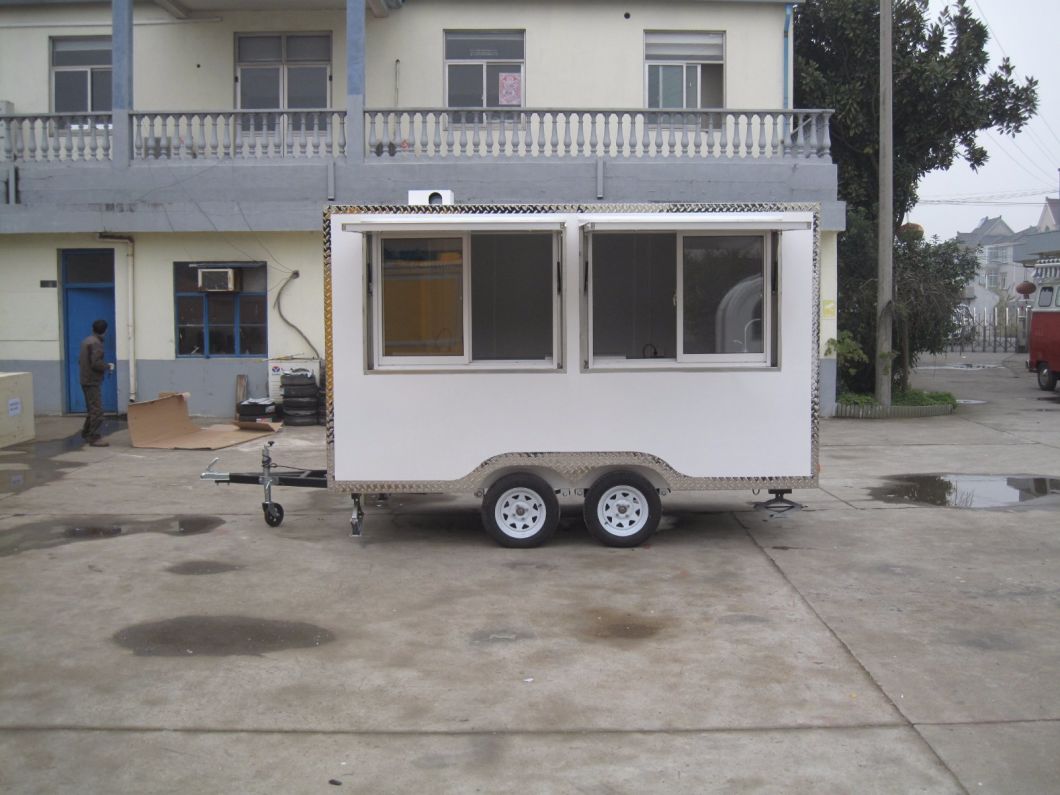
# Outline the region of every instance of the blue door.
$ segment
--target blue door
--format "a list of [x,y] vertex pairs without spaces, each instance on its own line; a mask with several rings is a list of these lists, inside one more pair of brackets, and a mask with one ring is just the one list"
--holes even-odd
[[[95,250],[62,250],[65,363],[66,361],[67,407],[68,413],[85,413],[86,407],[79,378],[79,353],[82,340],[92,333],[92,323],[98,319],[106,320],[109,327],[104,339],[106,362],[116,362],[115,325],[115,306],[113,276],[113,249]],[[102,386],[103,411],[114,414],[117,410],[117,378],[115,373],[106,373]]]

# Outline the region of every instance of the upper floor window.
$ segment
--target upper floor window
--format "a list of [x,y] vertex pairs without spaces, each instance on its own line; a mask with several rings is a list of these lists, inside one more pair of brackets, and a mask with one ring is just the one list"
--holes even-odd
[[[210,357],[264,356],[267,352],[267,265],[260,262],[176,262],[174,266],[174,283],[177,356]],[[200,270],[209,271],[209,278],[200,277]]]
[[453,108],[507,108],[524,107],[525,35],[523,31],[445,31],[445,77],[447,106]]
[[93,36],[89,37],[54,38],[51,42],[52,99],[53,113],[109,113],[112,108],[112,78],[111,74],[112,48],[110,36]]
[[326,109],[330,106],[331,34],[301,34],[242,34],[237,37],[237,92],[239,108],[252,110],[305,109]]
[[724,106],[724,58],[725,36],[724,32],[656,31],[645,31],[645,64],[647,107],[661,109],[719,108]]

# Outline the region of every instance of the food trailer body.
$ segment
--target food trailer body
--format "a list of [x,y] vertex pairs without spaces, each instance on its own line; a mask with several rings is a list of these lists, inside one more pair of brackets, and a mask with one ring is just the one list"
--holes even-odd
[[813,204],[714,205],[489,205],[332,207],[324,214],[328,418],[328,486],[354,494],[467,493],[483,496],[483,524],[501,544],[531,547],[548,539],[559,521],[557,494],[584,496],[587,527],[604,543],[631,547],[655,531],[663,497],[674,490],[763,489],[778,492],[817,485],[819,212]]

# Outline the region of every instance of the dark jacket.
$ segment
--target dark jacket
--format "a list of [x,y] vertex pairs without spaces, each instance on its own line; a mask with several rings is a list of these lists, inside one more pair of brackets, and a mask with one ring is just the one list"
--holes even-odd
[[97,386],[101,384],[107,369],[104,359],[104,346],[103,339],[99,336],[92,334],[84,339],[80,345],[79,358],[79,377],[81,386]]

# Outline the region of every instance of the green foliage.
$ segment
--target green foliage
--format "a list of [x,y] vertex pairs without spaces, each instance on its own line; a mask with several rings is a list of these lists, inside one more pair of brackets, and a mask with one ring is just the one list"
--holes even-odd
[[[926,0],[894,0],[893,114],[895,215],[897,227],[917,201],[916,187],[921,177],[932,171],[947,168],[960,158],[976,169],[987,162],[987,153],[976,141],[977,131],[992,129],[1014,136],[1037,111],[1037,80],[1030,78],[1018,83],[1008,58],[988,74],[987,27],[973,16],[965,0],[958,0],[930,22]],[[875,217],[878,192],[879,44],[879,0],[809,0],[796,10],[795,107],[836,109],[831,124],[832,156],[838,166],[840,198]]]
[[[896,239],[894,250],[894,358],[892,370],[898,390],[908,389],[909,373],[922,353],[941,353],[955,328],[954,310],[960,303],[965,283],[974,276],[978,264],[974,253],[960,250],[955,241],[924,240],[921,236],[903,234]],[[851,363],[855,370],[844,374],[845,387],[854,391],[871,391],[873,387],[876,325],[877,276],[875,226],[862,210],[852,209],[848,214],[848,231],[839,240],[839,260],[842,266],[839,276],[839,327],[854,339],[866,354],[864,363]]]
[[856,379],[861,368],[868,364],[869,360],[862,347],[849,330],[840,330],[837,338],[830,338],[826,345],[825,354],[829,356],[835,355],[837,362],[837,368],[841,389],[848,379]]
[[837,403],[841,405],[852,406],[873,406],[878,404],[874,395],[870,394],[850,392],[841,392],[837,398]]
[[911,389],[895,393],[893,397],[893,405],[912,406],[948,405],[956,409],[957,401],[951,392],[927,392],[920,390]]

